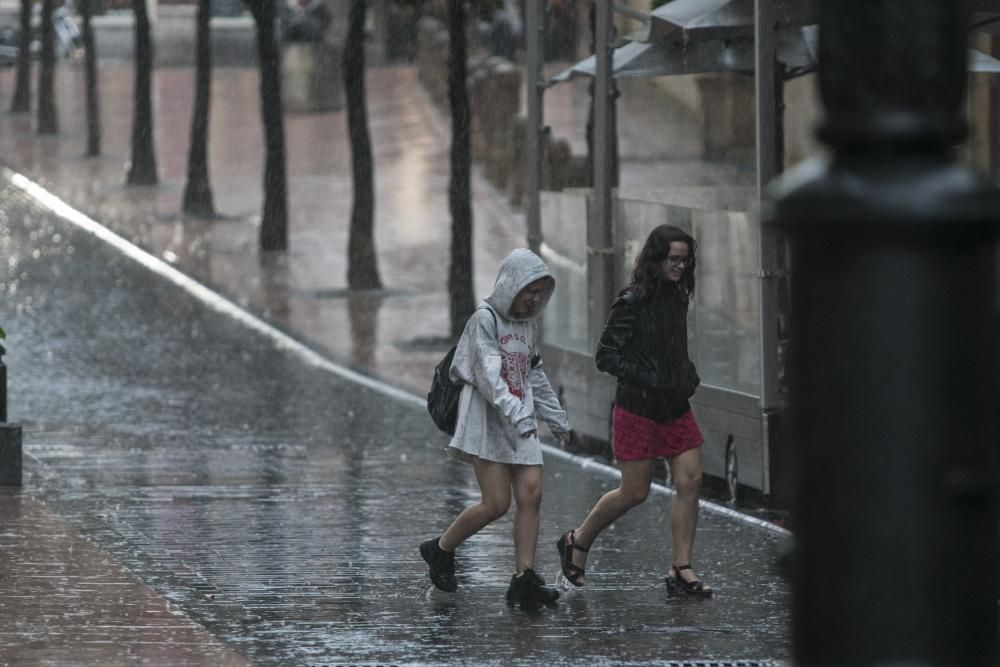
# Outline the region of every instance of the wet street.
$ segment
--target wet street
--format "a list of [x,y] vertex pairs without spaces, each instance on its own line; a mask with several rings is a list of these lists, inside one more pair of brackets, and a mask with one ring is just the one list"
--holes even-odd
[[[0,493],[0,664],[310,665],[343,664],[654,664],[725,661],[767,664],[788,658],[789,589],[773,564],[788,540],[783,532],[708,508],[702,511],[695,562],[717,597],[696,604],[667,601],[662,582],[668,564],[670,494],[658,491],[604,535],[591,554],[586,590],[567,592],[555,609],[508,608],[503,598],[513,566],[510,515],[470,540],[458,553],[460,591],[450,596],[432,589],[416,548],[478,497],[471,468],[449,461],[419,397],[444,346],[447,307],[442,268],[447,262],[447,127],[406,68],[390,68],[370,74],[376,168],[378,248],[387,290],[351,296],[344,289],[346,226],[350,192],[342,113],[288,115],[291,249],[286,257],[259,257],[255,250],[260,190],[259,118],[244,111],[257,103],[254,71],[234,68],[215,78],[211,157],[219,221],[193,220],[178,214],[190,107],[190,70],[157,71],[157,141],[162,181],[158,188],[124,188],[127,132],[108,132],[103,158],[83,159],[82,86],[74,69],[60,72],[61,134],[34,137],[31,117],[0,114],[0,143],[6,165],[40,183],[72,206],[58,215],[29,181],[6,170],[0,180],[0,322],[8,332],[9,417],[24,427],[24,488]],[[549,450],[537,569],[551,583],[558,577],[555,543],[617,479],[605,469]],[[476,176],[476,292],[486,293],[500,257],[524,241],[523,217]],[[102,68],[102,108],[107,129],[129,117],[129,67]],[[0,71],[0,104],[7,104],[12,78]],[[150,253],[110,237],[104,225]]]
[[[470,469],[443,457],[444,437],[436,432],[418,401],[338,377],[276,332],[246,326],[210,297],[200,298],[33,203],[14,187],[4,185],[4,299],[0,313],[9,337],[10,414],[25,427],[27,477],[22,498],[64,519],[112,559],[162,597],[173,611],[193,621],[237,653],[258,664],[404,663],[551,664],[723,659],[777,659],[787,656],[787,588],[772,566],[784,537],[704,510],[699,535],[699,565],[718,593],[714,600],[695,604],[668,602],[661,582],[669,536],[664,524],[670,497],[657,493],[605,535],[592,556],[586,590],[566,595],[557,608],[531,611],[508,607],[502,598],[513,565],[509,516],[474,538],[459,551],[460,592],[451,596],[431,590],[415,545],[442,530],[451,517],[477,497]],[[16,661],[25,638],[59,629],[84,663],[126,660],[146,641],[170,643],[170,628],[109,645],[88,626],[113,624],[80,582],[68,576],[47,596],[24,569],[44,578],[48,564],[6,558],[20,575],[19,598],[4,597],[4,625],[23,615],[22,626],[0,635],[0,661]],[[552,582],[558,572],[554,542],[613,481],[609,476],[548,456],[538,569]],[[21,613],[19,605],[52,604],[51,595],[76,603],[42,616]],[[206,653],[176,663],[220,664]]]

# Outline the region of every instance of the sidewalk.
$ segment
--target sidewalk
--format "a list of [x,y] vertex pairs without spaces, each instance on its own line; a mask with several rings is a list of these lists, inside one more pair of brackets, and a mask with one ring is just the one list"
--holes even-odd
[[[12,529],[5,510],[0,547],[5,573],[31,563],[22,553],[45,553],[44,542],[62,534],[67,545],[37,566],[38,578],[0,579],[8,600],[41,600],[53,607],[25,616],[16,604],[0,605],[0,664],[76,654],[82,664],[135,664],[147,630],[184,653],[152,655],[158,664],[282,664],[568,664],[732,660],[767,662],[787,656],[788,589],[771,565],[786,538],[714,512],[703,512],[698,547],[700,568],[719,594],[705,605],[667,604],[662,588],[670,496],[656,493],[604,537],[590,564],[587,590],[567,594],[558,608],[532,616],[501,602],[511,567],[510,515],[469,542],[459,555],[461,590],[452,597],[431,590],[414,547],[477,496],[469,468],[444,461],[442,444],[418,399],[444,345],[429,343],[447,333],[443,267],[447,266],[447,132],[406,68],[376,70],[369,79],[376,155],[378,245],[386,292],[349,297],[344,291],[346,224],[351,200],[342,115],[288,116],[291,250],[286,260],[258,261],[255,248],[260,166],[256,109],[256,77],[252,70],[226,70],[216,81],[212,166],[217,207],[229,217],[213,223],[179,218],[189,108],[189,71],[158,70],[158,145],[163,184],[155,189],[121,187],[127,132],[108,136],[105,159],[83,160],[82,115],[72,110],[81,87],[66,70],[60,78],[63,134],[43,140],[26,133],[31,119],[0,115],[0,144],[6,164],[40,182],[77,208],[273,324],[288,336],[210,296],[197,294],[80,231],[4,182],[0,202],[5,213],[0,320],[9,331],[10,416],[25,427],[27,478],[22,492],[0,498],[30,508],[34,531]],[[615,480],[550,454],[537,568],[552,582],[558,571],[553,542]],[[487,293],[500,258],[524,241],[523,219],[477,180],[476,293]],[[128,67],[102,71],[104,126],[127,116]],[[64,595],[90,579],[122,587],[116,603],[103,606],[87,595]],[[410,395],[337,369],[312,350],[402,387]],[[48,653],[25,654],[44,631]],[[0,109],[13,86],[0,72]],[[51,577],[68,563],[82,568],[71,576]]]
[[28,494],[0,488],[0,525],[4,526],[0,539],[0,664],[78,664],[107,665],[145,662],[156,665],[207,664],[231,667],[247,665],[247,661],[186,616],[70,525]]
[[[335,358],[417,392],[425,392],[431,371],[446,347],[426,344],[449,333],[446,285],[451,233],[447,199],[449,128],[426,98],[411,67],[372,70],[368,80],[376,187],[376,245],[385,291],[353,296],[346,291],[347,223],[351,208],[350,156],[344,113],[286,114],[288,169],[290,249],[287,255],[258,258],[257,240],[262,202],[263,151],[256,69],[222,67],[215,72],[210,140],[211,179],[220,220],[185,219],[179,212],[184,185],[194,72],[186,68],[157,69],[154,80],[156,145],[161,184],[153,188],[126,188],[123,181],[130,150],[132,67],[109,62],[101,70],[101,108],[105,139],[102,158],[84,158],[86,142],[83,84],[76,68],[59,69],[60,135],[40,138],[32,133],[33,117],[0,113],[0,155],[5,163],[54,191],[67,202],[154,254]],[[475,244],[474,249],[475,293],[487,295],[500,260],[512,249],[526,245],[524,214],[513,211],[499,194],[477,177],[474,183]],[[12,71],[0,71],[0,110],[8,107],[13,88]]]

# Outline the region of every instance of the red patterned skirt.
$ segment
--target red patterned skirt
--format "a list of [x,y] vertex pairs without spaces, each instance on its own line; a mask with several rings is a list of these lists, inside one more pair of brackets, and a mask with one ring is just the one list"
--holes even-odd
[[693,414],[690,410],[675,420],[661,423],[634,414],[616,405],[613,412],[613,447],[616,460],[642,460],[672,457],[699,446],[705,441]]

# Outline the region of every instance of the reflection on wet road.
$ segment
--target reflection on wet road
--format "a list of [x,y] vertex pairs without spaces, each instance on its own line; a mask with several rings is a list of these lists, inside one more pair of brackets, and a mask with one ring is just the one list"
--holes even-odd
[[[26,428],[27,493],[40,499],[189,616],[241,653],[262,664],[399,663],[551,664],[781,658],[787,655],[788,589],[772,567],[783,538],[704,512],[698,538],[699,566],[718,597],[698,604],[667,602],[661,580],[668,564],[667,497],[654,495],[607,533],[591,555],[587,589],[567,595],[555,609],[509,609],[502,599],[513,563],[510,515],[474,538],[459,551],[460,591],[450,596],[430,590],[417,542],[438,532],[477,495],[470,470],[443,457],[444,442],[420,408],[336,378],[207,307],[166,281],[33,205],[8,187],[0,196],[7,206],[0,318],[9,333],[10,414]],[[580,518],[612,480],[553,459],[547,464],[538,569],[550,582],[556,578],[555,538]],[[374,326],[363,317],[350,326]]]

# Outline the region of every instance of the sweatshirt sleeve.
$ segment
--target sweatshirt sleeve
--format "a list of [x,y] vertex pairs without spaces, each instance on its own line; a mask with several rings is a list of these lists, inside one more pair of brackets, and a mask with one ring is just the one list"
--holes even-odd
[[506,381],[501,376],[502,359],[497,338],[497,330],[495,320],[490,312],[483,309],[477,311],[469,327],[470,341],[472,348],[472,368],[473,384],[479,393],[508,421],[512,424],[521,435],[537,429],[537,425],[533,415],[520,398],[511,393]]
[[529,375],[529,380],[532,390],[535,410],[542,420],[547,423],[554,434],[560,434],[568,432],[570,428],[566,413],[562,406],[545,373],[540,360],[538,365],[531,368]]

